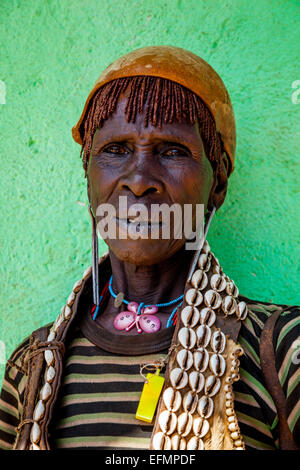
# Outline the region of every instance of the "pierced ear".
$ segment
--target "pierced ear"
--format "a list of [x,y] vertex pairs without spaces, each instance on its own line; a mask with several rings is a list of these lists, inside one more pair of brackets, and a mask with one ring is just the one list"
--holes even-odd
[[226,196],[228,184],[228,179],[229,161],[226,153],[224,152],[222,155],[221,161],[219,166],[218,171],[215,172],[213,185],[211,190],[209,199],[208,204],[208,208],[210,211],[214,205],[218,210],[224,202]]

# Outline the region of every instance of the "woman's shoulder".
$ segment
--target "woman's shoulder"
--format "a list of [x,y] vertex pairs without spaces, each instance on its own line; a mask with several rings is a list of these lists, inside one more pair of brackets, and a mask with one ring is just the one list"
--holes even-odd
[[6,373],[15,376],[17,372],[24,374],[26,374],[26,358],[30,350],[33,338],[42,338],[41,333],[45,337],[50,330],[53,323],[48,324],[43,326],[35,330],[21,341],[12,353],[9,358],[6,365]]
[[[281,383],[287,387],[287,382],[293,374],[297,374],[297,368],[300,361],[300,306],[283,304],[277,304],[254,300],[240,296],[240,300],[246,302],[248,309],[248,314],[246,318],[242,323],[238,339],[245,352],[246,356],[251,357],[256,364],[260,365],[261,346],[262,334],[266,329],[271,327],[272,331],[271,335],[276,367]],[[275,320],[271,326],[268,320],[272,318]],[[266,325],[268,321],[268,328]]]
[[240,332],[239,340],[247,356],[254,357],[258,365],[260,364],[262,334],[269,318],[275,318],[272,326],[268,321],[268,326],[272,331],[271,335],[276,369],[280,383],[286,395],[287,396],[296,398],[295,391],[300,395],[299,369],[300,359],[300,306],[295,305],[277,304],[264,302],[242,298],[247,303],[248,309],[248,315],[242,325]]
[[250,299],[243,296],[238,297],[247,304],[248,310],[248,321],[254,322],[261,330],[263,329],[265,324],[270,317],[274,314],[278,314],[278,320],[274,331],[277,332],[282,328],[288,323],[293,320],[292,325],[297,325],[300,320],[300,306],[296,305],[292,305],[272,303],[263,301]]

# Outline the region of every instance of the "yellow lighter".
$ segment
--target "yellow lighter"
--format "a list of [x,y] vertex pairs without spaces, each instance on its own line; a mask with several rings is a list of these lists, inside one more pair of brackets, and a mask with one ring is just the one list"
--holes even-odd
[[147,381],[144,385],[141,396],[136,414],[136,419],[137,419],[151,423],[153,419],[159,398],[165,381],[164,377],[159,376],[160,369],[157,369],[155,373],[156,374],[148,373],[146,377]]

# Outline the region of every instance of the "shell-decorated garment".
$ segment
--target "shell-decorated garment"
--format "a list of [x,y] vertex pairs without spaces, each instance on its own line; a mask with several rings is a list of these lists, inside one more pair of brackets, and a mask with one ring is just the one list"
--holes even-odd
[[[193,450],[220,449],[254,449],[269,450],[278,448],[278,419],[275,405],[265,386],[261,370],[259,349],[260,337],[264,324],[271,314],[279,310],[281,313],[273,334],[277,373],[286,398],[288,424],[296,442],[300,442],[300,381],[299,362],[300,308],[253,301],[239,295],[233,283],[217,266],[217,260],[210,254],[199,261],[190,285],[185,292],[185,298],[176,327],[160,335],[158,343],[153,332],[153,350],[148,348],[145,353],[130,353],[130,346],[121,355],[106,346],[114,342],[109,333],[91,327],[91,290],[89,285],[74,309],[74,296],[70,296],[66,306],[58,318],[49,328],[49,340],[53,340],[65,321],[76,313],[76,319],[65,340],[66,351],[58,394],[47,430],[49,434],[49,448],[100,449],[189,449]],[[0,400],[0,449],[12,449],[17,435],[16,429],[21,421],[27,377],[24,368],[24,353],[29,347],[26,339],[12,355],[7,365]],[[166,369],[161,371],[166,380],[154,422],[150,424],[137,420],[135,416],[144,381],[140,373],[141,364],[152,363],[167,357],[171,340],[173,350]],[[55,381],[55,354],[45,354],[45,368],[30,431],[31,448],[41,448],[41,429]],[[230,336],[214,325],[217,316],[243,315],[237,341],[233,341]],[[78,292],[83,288],[79,283],[74,290]]]

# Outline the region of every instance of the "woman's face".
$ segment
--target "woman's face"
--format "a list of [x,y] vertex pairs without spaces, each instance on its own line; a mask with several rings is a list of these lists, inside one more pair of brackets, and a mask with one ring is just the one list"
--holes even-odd
[[[163,124],[161,128],[150,126],[144,127],[144,114],[137,114],[135,123],[127,123],[125,115],[126,100],[122,97],[114,114],[104,122],[102,128],[95,133],[87,172],[89,197],[97,224],[104,217],[97,215],[97,208],[102,204],[110,204],[116,208],[116,218],[117,238],[111,237],[105,240],[109,247],[118,259],[138,265],[149,265],[159,263],[170,257],[184,245],[186,238],[175,238],[173,231],[174,225],[171,218],[170,237],[164,239],[161,234],[162,226],[152,221],[152,229],[160,234],[158,239],[151,238],[151,208],[153,204],[167,204],[170,208],[175,202],[184,214],[184,204],[193,204],[193,229],[195,229],[196,217],[196,204],[203,204],[206,210],[214,180],[212,167],[205,154],[198,126],[175,122],[171,124]],[[144,239],[120,238],[134,225],[126,218],[122,220],[119,204],[119,196],[126,196],[127,208],[134,204],[143,204],[148,210],[149,218],[142,224],[144,234],[147,230],[149,237]]]

